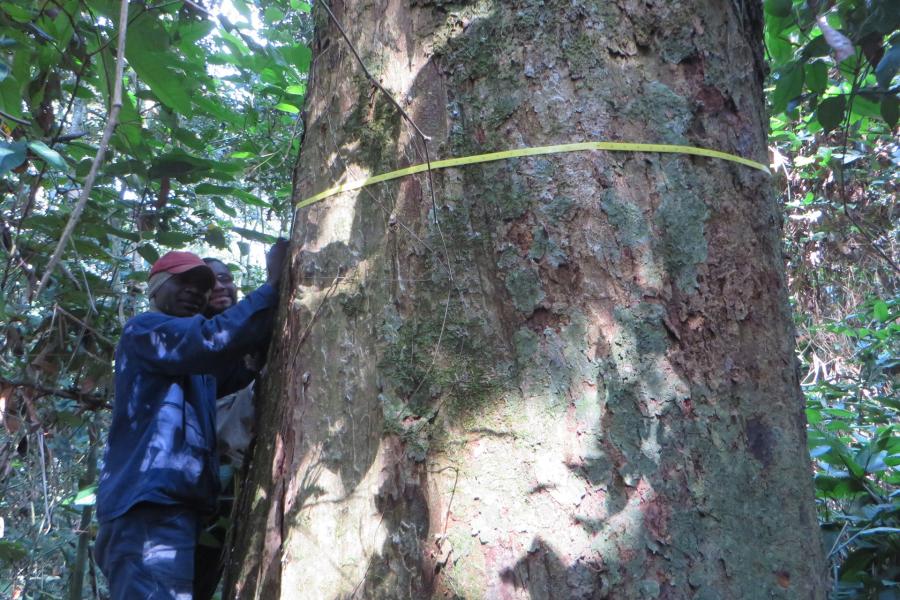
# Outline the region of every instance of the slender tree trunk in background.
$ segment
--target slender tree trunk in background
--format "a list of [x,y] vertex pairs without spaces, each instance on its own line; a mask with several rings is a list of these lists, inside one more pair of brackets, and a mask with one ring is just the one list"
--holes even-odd
[[[620,598],[822,598],[823,572],[779,239],[780,220],[767,176],[740,165],[679,155],[587,152],[502,161],[434,172],[437,211],[433,210],[427,177],[417,176],[344,194],[298,212],[293,239],[294,254],[263,398],[259,437],[242,504],[227,593],[238,598]],[[636,2],[350,0],[332,6],[369,67],[429,136],[433,159],[591,139],[703,145],[765,162],[766,122],[762,88],[761,5],[753,1]],[[364,75],[319,5],[303,152],[295,175],[297,200],[344,181],[424,161],[420,140]]]

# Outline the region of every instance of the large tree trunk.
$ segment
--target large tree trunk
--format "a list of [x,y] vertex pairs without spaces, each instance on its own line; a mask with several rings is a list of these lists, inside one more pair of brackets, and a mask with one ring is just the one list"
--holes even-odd
[[[434,172],[435,210],[427,176],[415,176],[337,196],[298,212],[279,329],[263,393],[259,436],[243,501],[227,593],[240,598],[617,598],[822,598],[822,560],[813,506],[812,483],[779,245],[779,218],[767,175],[733,163],[680,155],[586,152],[509,160]],[[675,143],[713,148],[766,161],[760,2],[752,0],[713,1],[345,0],[332,6],[368,66],[428,136],[432,159],[520,147],[593,140]],[[297,200],[341,182],[425,161],[421,141],[365,76],[320,6],[305,137],[296,179]]]

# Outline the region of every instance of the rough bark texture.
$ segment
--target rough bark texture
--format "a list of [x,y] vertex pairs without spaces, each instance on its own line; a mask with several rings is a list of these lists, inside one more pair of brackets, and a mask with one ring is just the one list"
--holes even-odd
[[[591,153],[511,160],[435,172],[436,211],[424,175],[344,194],[297,213],[291,270],[263,399],[260,434],[245,490],[228,591],[238,598],[683,598],[823,598],[822,571],[791,326],[779,247],[779,217],[766,175],[732,163],[676,155]],[[334,2],[333,7],[367,64],[430,137],[431,157],[461,156],[517,147],[594,140],[676,143],[711,147],[762,161],[766,158],[760,2],[481,0],[370,0]],[[305,141],[296,174],[297,199],[340,182],[424,161],[420,139],[367,80],[319,6]]]

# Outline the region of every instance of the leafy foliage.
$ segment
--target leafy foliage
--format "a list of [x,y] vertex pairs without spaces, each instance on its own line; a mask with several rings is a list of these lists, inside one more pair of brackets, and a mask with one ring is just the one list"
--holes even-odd
[[221,255],[243,274],[244,288],[252,287],[262,275],[250,257],[286,227],[290,194],[290,166],[299,152],[301,121],[296,117],[304,97],[311,52],[304,43],[312,27],[306,0],[270,0],[262,12],[241,0],[203,8],[193,1],[131,2],[124,52],[127,64],[119,123],[85,211],[46,292],[37,297],[34,292],[90,168],[108,112],[114,76],[119,0],[3,0],[0,4],[0,335],[0,516],[0,596],[61,595],[75,570],[85,571],[75,550],[81,521],[90,522],[90,479],[111,396],[111,367],[114,342],[124,321],[142,306],[141,290],[149,263],[171,248]]
[[895,215],[899,153],[896,136],[898,87],[896,81],[900,18],[900,3],[890,0],[869,2],[845,1],[826,3],[774,0],[766,2],[766,43],[771,65],[772,151],[782,187],[786,218],[784,236],[790,285],[799,335],[799,354],[808,371],[804,383],[819,514],[832,571],[832,598],[900,598],[900,491],[897,384],[900,368],[900,326],[898,322],[898,222]]

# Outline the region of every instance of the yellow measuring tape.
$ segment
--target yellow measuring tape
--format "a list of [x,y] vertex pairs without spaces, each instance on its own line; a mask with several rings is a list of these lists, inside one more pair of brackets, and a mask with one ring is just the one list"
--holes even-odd
[[[592,150],[601,150],[619,152],[677,153],[721,159],[741,164],[770,174],[768,167],[758,162],[724,152],[698,147],[664,144],[606,142],[584,142],[577,143],[524,148],[434,161],[430,163],[431,170],[530,156]],[[337,194],[362,188],[371,185],[419,173],[429,171],[429,165],[424,163],[359,180],[352,181],[327,189],[303,200],[296,205],[297,209],[305,207]]]

